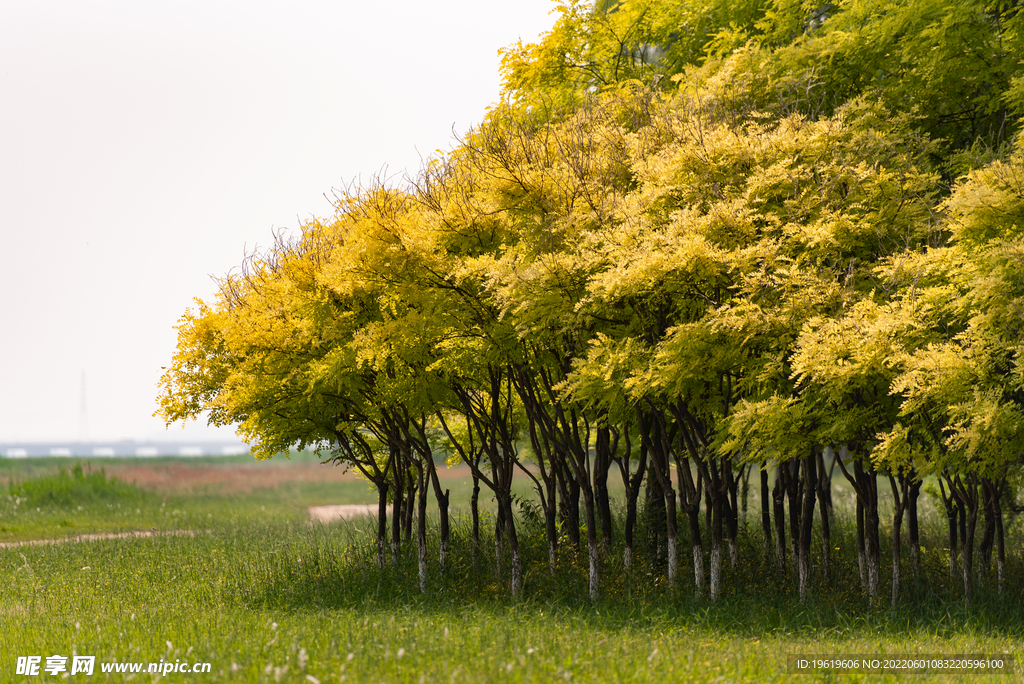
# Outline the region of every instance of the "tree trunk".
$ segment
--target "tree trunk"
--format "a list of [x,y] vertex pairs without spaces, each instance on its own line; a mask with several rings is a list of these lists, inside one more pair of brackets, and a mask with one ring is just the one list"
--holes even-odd
[[785,519],[785,465],[781,463],[776,468],[776,479],[772,494],[774,511],[775,535],[775,551],[777,567],[781,575],[786,575],[787,563]]
[[790,550],[794,567],[798,567],[799,559],[800,521],[800,460],[791,460],[782,464],[785,487],[789,510],[789,520]]
[[918,502],[922,484],[921,480],[916,478],[910,483],[906,507],[907,513],[908,538],[913,577],[916,584],[920,581],[920,539],[918,519]]
[[994,484],[987,478],[981,478],[982,507],[984,514],[984,528],[982,537],[979,547],[979,578],[986,581],[991,572],[991,561],[995,540],[995,515]]
[[737,498],[737,493],[740,481],[746,482],[744,475],[747,466],[741,467],[740,478],[736,478],[733,473],[731,459],[723,459],[723,474],[724,482],[728,492],[728,499],[725,503],[725,517],[730,566],[734,571],[738,563],[738,551],[737,542],[739,523],[739,514]]
[[427,489],[426,476],[423,465],[417,461],[416,466],[418,477],[417,490],[418,494],[417,509],[417,536],[419,584],[421,593],[426,593],[428,582],[426,523],[427,509]]
[[[709,595],[711,602],[716,602],[720,591],[721,561],[721,551],[723,531],[723,502],[721,496],[716,495],[711,498],[713,503],[712,514]],[[712,487],[708,485],[707,492],[711,491]]]
[[404,523],[404,540],[406,544],[410,543],[412,536],[412,531],[415,509],[414,505],[418,491],[418,485],[417,481],[409,477],[407,483],[406,496],[406,500],[403,511]]
[[691,543],[694,569],[695,595],[699,598],[703,591],[704,561],[699,520],[699,507],[694,507],[687,511],[691,535]]
[[502,498],[499,494],[495,522],[495,577],[500,583],[503,573],[503,551],[505,528],[506,508],[502,502]]
[[645,477],[648,451],[646,447],[642,442],[639,447],[640,455],[636,473],[630,473],[630,458],[632,454],[632,444],[629,431],[629,425],[623,427],[623,436],[625,444],[625,453],[615,461],[618,464],[626,493],[626,517],[624,527],[624,567],[627,573],[631,570],[634,541],[634,531],[637,515],[637,503],[641,485]]
[[861,589],[866,591],[867,587],[867,571],[864,514],[864,503],[862,497],[857,494],[855,503],[856,509],[856,534],[857,554],[859,574]]
[[752,466],[748,465],[742,472],[743,473],[740,486],[740,505],[739,526],[745,528],[747,524],[749,499],[750,481]]
[[647,520],[647,539],[648,553],[654,566],[659,568],[664,566],[665,552],[663,542],[666,536],[666,531],[667,524],[665,510],[665,498],[661,484],[653,471],[648,478],[645,493],[645,516]]
[[674,491],[670,485],[664,488],[666,507],[667,565],[667,579],[669,587],[675,587],[678,573],[678,545],[676,513],[676,499]]
[[831,470],[826,470],[823,452],[819,452],[817,456],[818,470],[817,489],[822,538],[822,576],[826,581],[830,581],[831,559],[831,538],[830,534],[831,498]]
[[504,532],[509,544],[511,556],[511,593],[514,598],[521,598],[523,582],[522,575],[522,565],[517,532],[514,519],[511,498],[505,491],[499,502],[499,509],[504,511]]
[[607,480],[611,462],[611,451],[612,447],[611,432],[609,428],[601,426],[596,431],[596,438],[593,473],[593,486],[596,510],[599,517],[601,537],[606,548],[611,546],[613,542],[613,528]]
[[446,574],[447,561],[450,539],[450,523],[449,518],[450,490],[442,490],[435,465],[429,456],[427,462],[428,472],[437,502],[439,513],[440,537],[439,562],[440,570],[442,575]]
[[475,570],[478,566],[480,545],[480,526],[479,505],[480,481],[474,471],[472,479],[473,485],[471,497],[471,516],[472,522],[471,541],[472,563]]
[[964,589],[965,603],[970,604],[973,600],[973,583],[974,543],[979,499],[977,477],[971,472],[967,477],[966,484],[958,474],[951,480],[947,480],[960,508],[962,549],[961,556],[961,567]]
[[627,492],[626,505],[626,515],[624,527],[624,568],[627,573],[631,570],[632,560],[634,537],[634,530],[637,514],[637,496],[638,492]]
[[599,590],[599,566],[598,535],[596,524],[595,507],[595,497],[588,484],[584,489],[584,504],[587,527],[587,538],[589,573],[589,586],[588,595],[591,601],[597,601]]
[[998,593],[1002,596],[1005,568],[1004,524],[1001,505],[1002,492],[1005,486],[1005,480],[1003,480],[998,494],[995,501],[996,511],[996,532],[997,554],[997,581]]
[[973,583],[972,579],[974,556],[974,542],[977,518],[977,505],[966,505],[966,528],[963,542],[962,565],[964,588],[965,602],[969,604],[973,601]]
[[812,539],[813,516],[817,487],[816,457],[813,451],[803,459],[803,479],[802,506],[800,516],[800,526],[798,564],[799,597],[801,602],[806,602],[810,575],[810,554]]
[[387,530],[387,501],[389,488],[387,483],[382,481],[377,483],[378,493],[377,548],[377,560],[379,569],[383,570],[386,560]]
[[873,469],[869,472],[864,474],[865,488],[868,493],[868,497],[865,503],[865,540],[869,599],[873,602],[877,599],[880,586],[880,554],[879,531],[880,520],[878,511],[877,482],[876,473]]
[[766,562],[772,552],[773,544],[773,535],[771,527],[771,519],[770,510],[771,502],[769,490],[769,481],[767,469],[767,462],[762,462],[760,472],[760,491],[761,523],[763,539],[763,556]]
[[391,529],[391,558],[392,564],[397,566],[399,559],[401,540],[402,522],[404,510],[404,479],[399,471],[397,462],[396,467],[394,481]]
[[901,574],[900,562],[901,558],[901,537],[903,516],[909,499],[909,484],[907,476],[899,475],[899,481],[889,473],[889,479],[893,495],[894,506],[892,536],[892,572],[891,595],[891,605],[894,610],[897,606],[899,601],[899,593]]
[[557,479],[560,498],[559,504],[559,510],[563,528],[568,535],[570,542],[577,551],[581,548],[579,508],[580,487],[567,466],[565,465],[563,456],[561,462],[561,466],[557,468]]
[[958,528],[957,511],[952,490],[947,494],[942,475],[939,479],[940,492],[947,519],[949,547],[948,568],[949,579],[951,583],[955,581],[957,576],[957,566],[959,557],[958,540]]
[[556,498],[556,484],[554,476],[547,478],[545,485],[547,494],[548,504],[545,508],[545,525],[548,548],[549,570],[553,578],[557,575],[557,554],[558,536],[556,516],[557,511]]

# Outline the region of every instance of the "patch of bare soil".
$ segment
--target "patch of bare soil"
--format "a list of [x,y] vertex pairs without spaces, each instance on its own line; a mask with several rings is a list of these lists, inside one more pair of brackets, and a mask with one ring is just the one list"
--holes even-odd
[[[105,464],[104,469],[108,475],[126,482],[133,482],[144,488],[163,492],[182,493],[198,491],[227,494],[234,493],[247,493],[256,489],[275,488],[285,482],[349,482],[361,478],[357,470],[347,470],[331,464],[283,462],[279,464],[255,461],[250,464],[219,465],[206,463],[142,464]],[[469,478],[468,467],[461,465],[454,468],[439,467],[438,474],[441,479]]]
[[341,467],[311,463],[291,463],[280,465],[257,463],[241,465],[220,465],[177,463],[174,464],[128,465],[109,464],[104,467],[108,475],[127,482],[133,482],[143,488],[176,493],[199,491],[226,493],[250,492],[255,489],[276,488],[282,483],[300,481],[333,482],[352,481],[359,478],[356,472],[344,472]]
[[[330,505],[309,507],[309,512],[311,519],[325,524],[338,520],[345,520],[378,515],[378,504],[355,504],[353,505]],[[390,516],[392,507],[388,505],[387,511]]]

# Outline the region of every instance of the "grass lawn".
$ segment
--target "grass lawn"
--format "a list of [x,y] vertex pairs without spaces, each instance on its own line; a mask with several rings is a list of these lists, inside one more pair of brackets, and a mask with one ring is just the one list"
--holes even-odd
[[[566,550],[557,581],[549,576],[543,548],[526,546],[526,598],[514,602],[496,577],[491,553],[484,552],[473,566],[464,519],[457,520],[449,573],[441,576],[433,549],[429,592],[418,592],[413,548],[406,546],[401,563],[382,572],[376,568],[371,524],[365,519],[325,526],[309,524],[305,506],[326,503],[372,503],[373,494],[364,482],[295,482],[237,492],[201,487],[180,491],[132,488],[109,499],[85,497],[81,503],[40,505],[0,503],[3,541],[66,536],[87,531],[190,530],[193,534],[0,548],[0,681],[63,681],[61,674],[30,677],[15,674],[18,656],[69,656],[95,655],[95,675],[70,674],[66,681],[413,682],[559,682],[898,681],[898,675],[834,674],[796,675],[787,668],[789,656],[1021,654],[1024,622],[1018,581],[1004,598],[982,592],[973,607],[925,588],[897,611],[868,606],[857,587],[821,586],[810,603],[800,606],[791,585],[775,579],[754,560],[724,576],[725,594],[712,606],[640,569],[627,578],[608,556],[601,601],[587,602],[585,563]],[[210,664],[209,674],[101,673],[102,663],[161,662]],[[47,476],[54,469],[49,458],[2,471],[15,483]],[[1018,681],[1020,675],[913,675],[912,681]],[[746,540],[743,555],[757,559],[756,541]],[[857,562],[840,554],[838,563]]]

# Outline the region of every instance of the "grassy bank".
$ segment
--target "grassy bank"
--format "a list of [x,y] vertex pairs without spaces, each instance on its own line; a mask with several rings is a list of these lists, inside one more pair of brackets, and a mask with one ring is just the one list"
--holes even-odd
[[[123,492],[120,500],[3,509],[2,524],[40,530],[46,516],[66,516],[112,532],[145,519],[161,530],[194,530],[195,536],[158,536],[0,549],[0,654],[0,681],[58,680],[60,675],[27,678],[14,675],[18,655],[95,655],[98,680],[123,681],[132,675],[99,673],[102,662],[203,662],[212,665],[209,675],[167,674],[170,681],[307,682],[679,682],[792,681],[787,658],[797,655],[1021,654],[1024,616],[1017,569],[1005,596],[983,589],[970,607],[926,576],[896,611],[869,606],[859,587],[818,580],[811,602],[799,604],[791,579],[775,578],[770,569],[757,563],[759,540],[743,535],[741,554],[750,561],[726,572],[723,597],[715,606],[694,598],[690,590],[665,587],[658,570],[639,553],[633,573],[622,572],[614,549],[604,560],[601,600],[587,601],[585,560],[564,547],[557,578],[551,578],[541,544],[526,543],[525,599],[510,600],[505,577],[497,577],[492,545],[484,544],[474,565],[465,516],[457,520],[448,573],[441,573],[431,531],[429,589],[419,593],[413,548],[405,546],[399,564],[378,571],[369,520],[312,526],[286,497],[296,494],[316,502],[322,482],[231,494],[220,492],[170,496],[158,491]],[[896,675],[804,675],[800,681],[897,681]],[[836,534],[836,563],[855,566],[845,520]],[[915,675],[914,681],[1014,681],[1014,676]],[[331,503],[366,502],[365,482],[338,489]],[[102,517],[136,499],[140,518]]]

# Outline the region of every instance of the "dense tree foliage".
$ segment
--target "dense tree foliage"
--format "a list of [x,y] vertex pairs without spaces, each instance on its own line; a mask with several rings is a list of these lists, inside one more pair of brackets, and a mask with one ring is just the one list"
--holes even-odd
[[[759,472],[764,555],[783,574],[793,566],[801,599],[809,588],[816,515],[821,538],[820,572],[831,574],[832,474],[837,467],[855,491],[860,582],[872,600],[881,594],[879,478],[892,489],[892,603],[899,601],[903,527],[915,575],[919,570],[918,498],[925,478],[936,483],[949,523],[949,571],[962,579],[966,599],[996,549],[999,587],[1005,562],[1003,513],[1021,472],[1024,372],[1020,363],[1024,310],[1024,150],[1019,133],[1024,100],[1024,27],[1017,2],[849,0],[843,3],[636,1],[561,4],[555,26],[537,43],[503,50],[504,99],[446,156],[432,160],[406,186],[357,188],[340,196],[333,218],[312,221],[221,280],[221,294],[181,319],[177,354],[163,379],[159,412],[168,422],[204,414],[215,424],[236,424],[259,458],[310,445],[364,474],[379,491],[378,561],[387,563],[387,502],[392,502],[391,559],[416,520],[421,587],[427,589],[427,492],[439,505],[442,573],[447,565],[449,498],[436,473],[439,456],[472,470],[473,548],[481,544],[480,487],[494,496],[496,568],[517,595],[524,580],[513,476],[525,477],[536,486],[552,574],[564,543],[586,550],[591,597],[600,592],[602,559],[622,537],[622,567],[631,570],[638,517],[643,512],[653,555],[669,586],[684,582],[713,602],[722,592],[722,563],[739,564],[740,488]],[[608,477],[621,477],[626,495],[622,526],[612,519]],[[978,564],[973,556],[979,511],[985,519]],[[680,569],[679,544],[687,544],[693,571]]]

